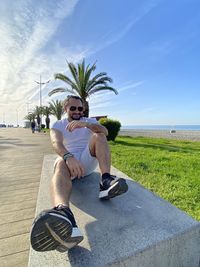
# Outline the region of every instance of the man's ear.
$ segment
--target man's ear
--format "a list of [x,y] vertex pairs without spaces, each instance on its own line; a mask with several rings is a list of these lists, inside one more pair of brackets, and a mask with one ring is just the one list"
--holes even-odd
[[63,109],[66,114],[67,112],[67,105],[64,105]]

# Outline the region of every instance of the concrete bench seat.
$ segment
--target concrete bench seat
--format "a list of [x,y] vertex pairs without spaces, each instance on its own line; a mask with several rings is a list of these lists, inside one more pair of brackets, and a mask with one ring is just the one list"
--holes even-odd
[[[60,253],[56,251],[47,252],[43,253],[34,251],[30,248],[29,263],[28,267],[62,267],[68,266],[79,267],[100,267],[111,266],[115,267],[119,266],[142,267],[200,267],[200,224],[185,213],[141,186],[116,169],[112,167],[112,173],[121,177],[126,178],[129,186],[129,191],[125,194],[108,201],[99,201],[98,197],[99,191],[99,175],[98,170],[91,175],[82,179],[74,181],[71,199],[71,208],[75,216],[78,225],[84,236],[84,240],[76,247],[65,253]],[[49,191],[49,186],[53,171],[53,165],[56,155],[46,155],[44,159],[40,185],[36,210],[37,215],[42,209],[52,208]]]

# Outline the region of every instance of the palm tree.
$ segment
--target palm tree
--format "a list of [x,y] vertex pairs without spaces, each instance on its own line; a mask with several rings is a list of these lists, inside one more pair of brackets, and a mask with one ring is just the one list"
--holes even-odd
[[30,113],[23,118],[26,119],[30,121],[30,122],[34,120],[35,120],[35,114],[34,113]]
[[37,122],[39,128],[39,132],[41,129],[41,119],[42,111],[42,107],[38,106],[35,106],[34,114],[35,114]]
[[96,66],[95,62],[90,68],[90,64],[88,64],[85,68],[85,60],[83,59],[82,63],[77,64],[77,68],[73,63],[67,63],[73,79],[71,79],[65,75],[60,73],[55,74],[55,79],[58,79],[64,81],[69,87],[65,88],[61,88],[61,87],[53,89],[49,94],[49,96],[50,96],[56,93],[63,92],[67,92],[80,96],[82,99],[84,104],[85,114],[84,114],[87,118],[89,115],[89,107],[88,102],[87,100],[89,96],[97,92],[105,90],[113,91],[116,94],[118,94],[117,90],[112,87],[109,86],[107,82],[112,83],[112,78],[108,77],[106,72],[102,72],[96,75],[92,78],[93,77],[90,77],[92,72],[96,70]]
[[46,128],[49,129],[50,121],[49,115],[51,115],[51,108],[48,106],[43,106],[42,108],[42,112],[44,116],[46,116],[45,120],[46,124]]
[[61,120],[62,115],[64,114],[63,103],[62,101],[56,100],[57,101],[51,100],[53,101],[49,102],[49,106],[51,111],[51,114],[55,116],[58,119],[56,120]]

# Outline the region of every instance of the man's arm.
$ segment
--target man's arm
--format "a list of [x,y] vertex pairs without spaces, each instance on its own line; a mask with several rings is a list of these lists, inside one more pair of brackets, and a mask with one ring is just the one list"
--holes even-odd
[[67,130],[72,131],[77,128],[87,127],[89,129],[93,132],[96,133],[102,133],[106,135],[106,136],[108,135],[108,131],[107,130],[103,125],[94,123],[86,122],[82,121],[78,121],[74,120],[75,121],[71,121],[67,126]]
[[108,131],[103,125],[94,123],[90,123],[86,122],[86,126],[84,127],[86,127],[95,133],[102,133],[106,135],[106,136],[108,135]]
[[60,131],[55,129],[51,129],[50,132],[51,144],[52,142],[53,147],[57,154],[59,154],[62,158],[64,154],[68,152],[66,148],[64,147],[63,142],[63,135]]
[[[55,148],[56,153],[60,155],[61,157],[68,152],[64,145],[63,144],[63,135],[60,131],[55,129],[51,129],[50,132],[51,143],[52,143],[54,150]],[[69,157],[66,161],[66,165],[67,165],[71,175],[71,177],[76,177],[80,178],[80,177],[84,176],[84,168],[80,162],[74,157],[72,156],[73,157]]]

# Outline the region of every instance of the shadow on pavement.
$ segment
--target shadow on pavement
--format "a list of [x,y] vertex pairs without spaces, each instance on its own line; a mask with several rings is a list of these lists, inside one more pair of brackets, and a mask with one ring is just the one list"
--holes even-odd
[[[71,266],[78,267],[91,266],[95,267],[104,266],[103,263],[107,262],[111,262],[117,258],[128,255],[128,251],[126,252],[127,245],[123,245],[133,238],[129,236],[129,230],[136,223],[133,214],[129,211],[133,210],[133,206],[129,204],[135,199],[129,192],[123,195],[110,200],[104,201],[99,200],[98,196],[99,194],[99,184],[100,174],[96,172],[91,175],[82,179],[73,181],[73,189],[71,197],[71,203],[79,209],[80,209],[80,216],[84,216],[85,222],[85,242],[78,244],[80,245],[68,251],[68,255]],[[129,186],[135,182],[128,180],[127,182]],[[80,219],[75,215],[77,221]],[[86,247],[81,247],[82,243]],[[123,203],[127,203],[126,207]],[[122,238],[125,238],[124,243]]]

